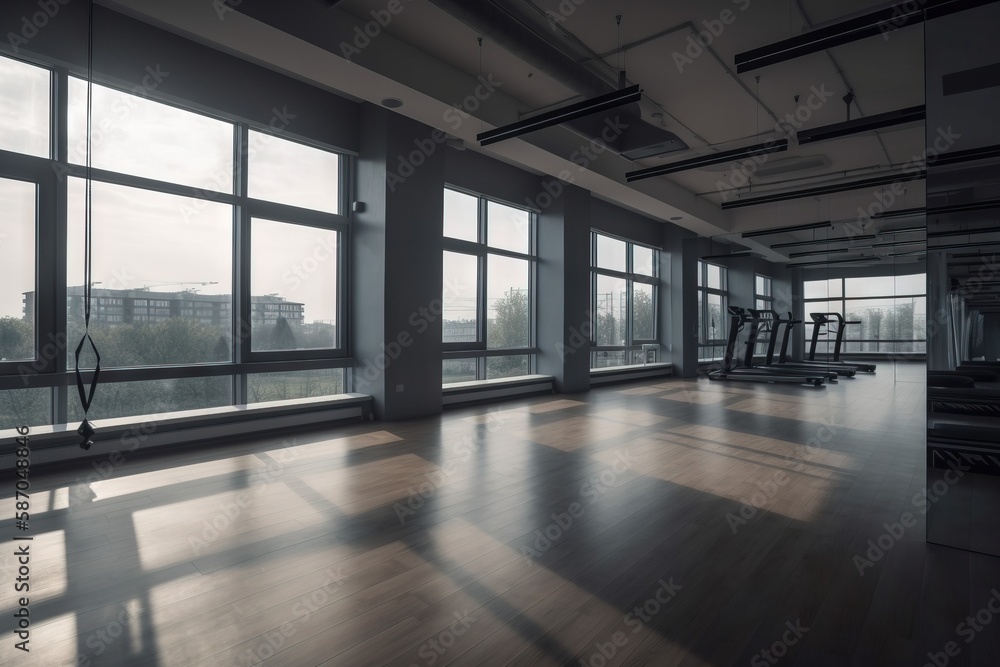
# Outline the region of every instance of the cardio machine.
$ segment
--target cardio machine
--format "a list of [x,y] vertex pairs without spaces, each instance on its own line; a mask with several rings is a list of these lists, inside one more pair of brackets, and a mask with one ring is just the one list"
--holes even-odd
[[859,362],[839,360],[844,340],[845,326],[849,324],[861,324],[861,321],[848,321],[839,313],[809,313],[814,325],[808,356],[808,360],[814,361],[819,335],[823,327],[828,327],[835,322],[836,323],[834,352],[832,361],[827,362],[829,366],[846,365],[855,367],[857,371],[874,373],[877,365]]
[[[761,332],[768,334],[766,352],[764,362],[754,367],[781,373],[798,375],[825,374],[829,381],[836,381],[840,375],[853,377],[857,369],[852,366],[844,365],[832,366],[824,362],[804,362],[787,360],[788,344],[792,327],[796,324],[801,324],[801,321],[792,319],[790,314],[788,319],[782,319],[778,313],[772,309],[763,310],[747,309],[753,319],[750,337],[755,346]],[[780,357],[775,361],[775,353],[779,330],[784,325]],[[747,352],[747,365],[753,365],[751,351]]]
[[[814,373],[807,375],[801,375],[783,374],[778,372],[755,368],[751,366],[734,367],[735,350],[738,335],[753,319],[746,309],[738,306],[729,306],[728,311],[731,317],[731,322],[723,364],[723,368],[710,372],[708,377],[712,380],[726,380],[797,384],[810,384],[816,387],[822,386],[828,376],[822,373]],[[751,346],[747,352],[751,359],[753,351]]]

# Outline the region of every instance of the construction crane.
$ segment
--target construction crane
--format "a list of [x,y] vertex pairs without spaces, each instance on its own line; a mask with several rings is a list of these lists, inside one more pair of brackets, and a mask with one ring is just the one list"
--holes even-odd
[[[145,284],[140,288],[136,288],[136,291],[148,291],[152,288],[156,288],[168,286],[193,285],[202,286],[215,285],[219,283],[216,281],[207,281],[203,282],[195,281],[179,281],[175,282]],[[184,292],[196,292],[196,289],[185,289]]]

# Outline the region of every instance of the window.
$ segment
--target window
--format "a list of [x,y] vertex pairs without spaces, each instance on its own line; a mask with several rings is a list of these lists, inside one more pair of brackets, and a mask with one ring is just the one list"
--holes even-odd
[[51,82],[52,76],[49,70],[5,57],[0,57],[0,150],[4,150],[44,158],[50,157]]
[[[766,312],[773,310],[772,279],[755,273],[755,310]],[[770,337],[776,333],[773,329],[773,324],[771,319],[765,318],[755,348],[755,355],[766,355],[769,344]]]
[[592,335],[591,368],[599,368],[643,363],[642,345],[658,342],[657,314],[659,250],[619,239],[594,231],[592,235],[592,288],[591,293]]
[[[844,333],[843,352],[901,353],[926,353],[926,274],[907,274],[909,275],[860,277],[805,281],[803,287],[805,302],[804,332],[806,349],[810,347],[814,325],[809,313],[836,312],[841,314],[849,321],[859,322],[848,326]],[[817,354],[833,354],[836,335],[826,326],[818,337],[816,348]]]
[[697,267],[698,277],[698,332],[699,362],[707,362],[721,360],[725,354],[729,322],[728,307],[728,273],[727,268],[699,260]]
[[442,367],[444,384],[529,375],[533,365],[533,324],[535,260],[534,249],[535,215],[530,211],[452,189],[444,189],[444,231],[442,321],[442,339],[445,355]]
[[34,183],[0,178],[0,246],[3,250],[3,279],[0,283],[0,363],[35,359],[35,307],[34,300],[36,265],[36,213],[37,188]]
[[252,347],[254,351],[333,349],[338,347],[337,324],[338,319],[339,249],[339,231],[253,218],[251,228],[251,305]]
[[252,198],[330,213],[340,213],[340,155],[252,130],[249,134],[248,156],[249,160],[248,181],[248,194]]
[[[104,376],[90,416],[95,419],[144,415],[266,400],[297,399],[345,391],[347,356],[343,331],[343,241],[349,228],[342,194],[351,162],[334,151],[270,135],[249,126],[154,100],[149,89],[125,91],[97,84],[92,86],[91,150],[94,178],[87,184],[87,82],[0,56],[0,208],[0,241],[7,251],[0,297],[0,371],[8,382],[0,391],[0,427],[69,423],[81,416],[75,389],[69,385],[75,347],[84,329],[84,230],[87,191],[92,197],[91,334],[100,351],[102,367],[115,372]],[[60,117],[68,119],[66,159],[54,159],[50,126]],[[82,366],[95,363],[90,346],[83,346]],[[234,175],[247,173],[248,192],[242,192]],[[65,213],[59,211],[60,188],[66,188]],[[65,266],[54,265],[65,252]],[[58,285],[51,277],[65,275]]]
[[[233,193],[233,158],[234,124],[225,122],[94,83],[92,90],[92,164],[94,168],[188,186],[216,192]],[[69,78],[69,94],[68,157],[71,164],[86,165],[87,147],[87,81],[74,77]]]

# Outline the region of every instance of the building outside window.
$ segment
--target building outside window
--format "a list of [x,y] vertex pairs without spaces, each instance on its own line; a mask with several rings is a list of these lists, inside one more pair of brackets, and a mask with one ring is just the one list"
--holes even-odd
[[443,365],[443,383],[515,377],[530,374],[534,366],[534,322],[536,261],[535,246],[535,214],[528,210],[447,187],[444,192],[444,231],[442,321]]

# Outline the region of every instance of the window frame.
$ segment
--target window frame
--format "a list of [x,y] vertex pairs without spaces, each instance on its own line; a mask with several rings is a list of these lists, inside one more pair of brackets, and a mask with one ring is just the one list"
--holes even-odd
[[[441,197],[447,190],[477,198],[477,242],[445,236],[442,229],[442,260],[446,251],[475,257],[477,264],[476,306],[477,332],[475,341],[461,342],[441,342],[443,361],[469,359],[476,359],[476,381],[487,380],[487,357],[528,356],[528,374],[533,373],[536,365],[537,345],[536,333],[537,313],[537,247],[538,211],[529,208],[472,191],[446,182]],[[489,304],[488,299],[489,274],[488,268],[490,256],[504,257],[528,262],[528,342],[527,346],[494,348],[489,348],[488,333]],[[528,213],[528,253],[523,253],[489,245],[488,210],[490,202]]]
[[[356,157],[338,148],[288,134],[265,123],[252,123],[200,108],[195,103],[179,103],[150,91],[142,91],[102,77],[93,84],[227,123],[233,127],[233,193],[225,193],[122,173],[91,169],[93,181],[225,204],[232,207],[232,244],[233,286],[230,304],[223,314],[231,324],[233,349],[231,361],[173,365],[102,368],[101,384],[229,376],[231,380],[233,406],[247,404],[247,381],[250,374],[336,369],[342,374],[344,392],[351,389],[350,325],[350,263],[351,226],[348,211],[355,175]],[[0,149],[0,177],[35,183],[38,203],[36,208],[34,361],[0,362],[0,391],[41,388],[51,391],[49,424],[66,424],[71,402],[76,398],[73,355],[77,341],[67,339],[68,177],[88,178],[87,166],[71,163],[68,142],[70,77],[81,78],[81,69],[2,55],[50,71],[50,155],[44,158]],[[338,255],[337,346],[328,349],[266,352],[252,352],[248,322],[250,297],[250,220],[255,217],[339,232]],[[335,154],[339,158],[338,212],[326,213],[247,197],[248,136],[250,129]],[[83,381],[90,382],[94,371],[83,370]],[[21,372],[28,365],[30,372]]]
[[[728,343],[729,322],[728,307],[728,267],[703,260],[698,260],[697,267],[698,276],[697,280],[698,300],[700,310],[697,342],[699,362],[708,362],[722,359],[722,357],[714,354],[714,348],[725,347]],[[708,295],[718,295],[720,299],[720,321],[719,325],[720,337],[715,339],[707,337],[706,332],[709,328],[705,325],[710,321],[710,313],[708,299]],[[720,268],[720,288],[713,288],[708,286],[708,266]],[[703,351],[710,348],[713,350],[713,354],[709,356],[704,356]]]
[[[590,280],[590,313],[592,333],[590,343],[591,359],[590,366],[594,370],[594,352],[623,352],[627,362],[630,352],[641,351],[643,345],[660,343],[660,258],[661,248],[619,237],[597,229],[591,229]],[[597,345],[598,321],[598,281],[601,276],[625,281],[626,301],[623,315],[624,323],[625,343],[621,345]],[[652,286],[652,316],[653,334],[652,338],[645,339],[634,338],[634,287],[636,283]],[[601,236],[625,243],[625,272],[598,267],[598,238]],[[653,251],[652,275],[636,273],[635,268],[635,247]]]

